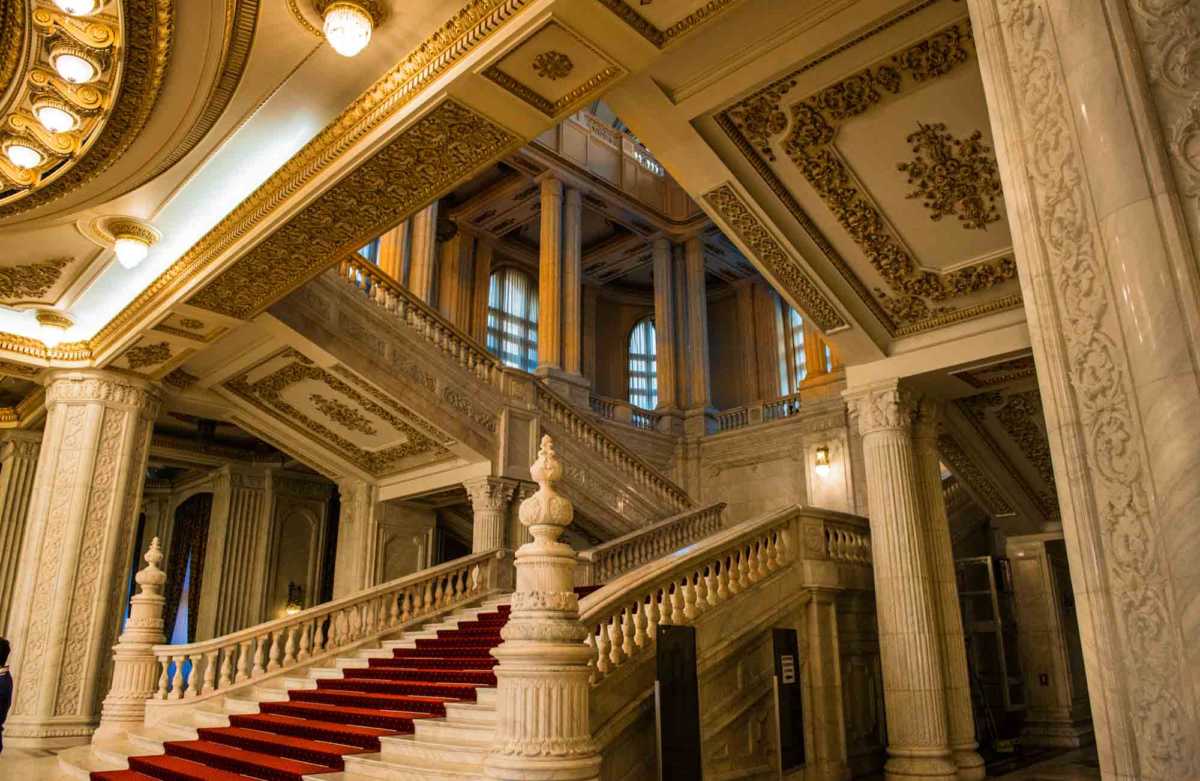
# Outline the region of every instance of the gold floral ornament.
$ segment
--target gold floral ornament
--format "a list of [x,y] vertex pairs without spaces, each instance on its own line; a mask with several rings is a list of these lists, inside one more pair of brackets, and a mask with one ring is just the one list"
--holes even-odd
[[128,367],[135,370],[160,364],[168,360],[172,354],[170,346],[166,341],[148,345],[140,345],[129,349],[125,354]]
[[574,65],[570,58],[565,54],[561,52],[551,50],[537,54],[532,63],[533,69],[539,77],[548,79],[552,81],[567,77],[572,72]]
[[314,393],[309,396],[310,400],[318,410],[331,420],[348,429],[372,437],[378,433],[377,429],[371,424],[370,420],[358,410],[345,404],[337,399]]
[[44,296],[59,279],[63,270],[73,259],[68,257],[59,257],[24,265],[0,267],[0,299],[8,300],[38,298]]
[[1002,194],[997,165],[990,146],[983,143],[981,131],[976,130],[967,139],[956,139],[947,131],[944,123],[918,123],[918,130],[906,136],[915,156],[912,161],[898,164],[898,170],[908,174],[908,184],[915,186],[906,196],[910,199],[923,198],[925,207],[931,211],[931,221],[939,221],[946,216],[956,216],[966,230],[986,230],[987,224],[999,221],[997,198]]

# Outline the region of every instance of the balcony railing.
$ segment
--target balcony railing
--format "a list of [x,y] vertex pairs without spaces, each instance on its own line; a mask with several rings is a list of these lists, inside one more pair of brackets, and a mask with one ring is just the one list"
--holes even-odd
[[799,392],[770,401],[754,403],[718,412],[716,417],[718,430],[722,432],[782,419],[798,414],[801,408],[801,398]]
[[590,396],[590,407],[593,413],[604,419],[627,424],[643,430],[657,430],[660,418],[658,413],[638,407],[624,400],[594,395]]

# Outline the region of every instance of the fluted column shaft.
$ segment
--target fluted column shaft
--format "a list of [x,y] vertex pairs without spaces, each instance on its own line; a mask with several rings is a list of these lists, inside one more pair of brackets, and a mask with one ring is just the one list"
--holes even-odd
[[6,635],[20,566],[21,547],[25,532],[41,441],[41,433],[22,431],[6,432],[0,445],[0,636]]
[[[218,636],[239,630],[262,620],[261,611],[269,568],[267,559],[268,539],[273,506],[270,478],[264,470],[245,470],[226,468],[228,472],[227,485],[218,505],[214,504],[213,516],[223,516],[224,536],[219,540],[221,569],[211,586],[214,590],[211,601],[216,610],[213,635]],[[209,556],[215,558],[218,551],[210,549]],[[210,587],[206,572],[205,591]]]
[[950,752],[938,611],[934,598],[926,535],[922,518],[924,505],[918,479],[912,429],[915,404],[910,396],[893,385],[847,395],[862,435],[869,498],[876,605],[888,732],[888,759],[884,769],[886,779],[940,779],[956,777],[957,771]]
[[950,745],[960,780],[975,781],[985,776],[984,761],[978,753],[966,657],[965,643],[953,553],[940,471],[940,462],[936,444],[940,409],[934,402],[926,400],[921,403],[914,431],[914,440],[917,463],[917,476],[925,507],[925,527],[934,597],[938,614]]
[[434,283],[436,272],[436,230],[438,205],[436,201],[413,215],[411,223],[409,279],[409,289],[424,302],[433,305]]
[[562,369],[562,343],[563,265],[562,240],[563,183],[553,177],[541,180],[541,205],[539,250],[538,307],[538,368]]
[[676,317],[672,268],[671,243],[665,238],[654,239],[652,247],[656,345],[656,361],[658,385],[658,410],[675,410],[678,406],[675,354],[675,323]]
[[159,394],[145,381],[104,371],[57,371],[49,376],[46,389],[47,418],[21,557],[21,570],[9,626],[15,680],[19,682],[5,729],[5,745],[23,748],[51,748],[85,742],[95,726],[111,660],[110,651],[117,634],[130,564],[152,426],[159,407]]
[[699,236],[693,236],[684,243],[684,254],[686,273],[689,360],[688,373],[690,407],[706,409],[711,406],[711,388],[709,347],[707,323],[707,301],[703,241]]
[[506,478],[482,477],[463,482],[473,509],[472,552],[477,553],[504,547],[509,519],[509,507],[517,482]]
[[349,477],[337,482],[340,497],[338,531],[335,559],[333,598],[338,598],[369,587],[375,583],[375,570],[378,521],[375,511],[376,488],[362,479]]
[[562,313],[563,325],[563,368],[569,375],[581,375],[582,359],[581,341],[582,333],[581,321],[582,287],[582,217],[581,194],[578,189],[568,188],[566,192],[563,225],[563,305]]
[[839,650],[836,591],[831,589],[814,588],[806,608],[808,657],[808,675],[810,686],[812,707],[816,717],[813,722],[814,757],[810,765],[815,771],[815,777],[824,781],[844,781],[850,778],[845,733],[845,726]]

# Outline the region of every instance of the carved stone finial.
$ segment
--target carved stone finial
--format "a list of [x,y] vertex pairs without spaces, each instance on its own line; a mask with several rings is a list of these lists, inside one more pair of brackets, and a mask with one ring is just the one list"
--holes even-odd
[[552,437],[543,435],[538,456],[530,468],[531,475],[539,486],[538,491],[521,503],[518,519],[529,529],[538,545],[556,542],[563,530],[573,519],[573,507],[570,501],[555,489],[554,483],[562,478],[564,469],[554,449]]
[[152,539],[149,548],[144,556],[147,566],[138,571],[135,577],[135,581],[141,588],[142,593],[157,593],[165,582],[166,576],[159,566],[164,557],[161,550],[159,538],[157,536]]

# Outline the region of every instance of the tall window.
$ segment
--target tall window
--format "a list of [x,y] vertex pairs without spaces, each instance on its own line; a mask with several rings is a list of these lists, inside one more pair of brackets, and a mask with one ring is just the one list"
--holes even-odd
[[803,318],[782,299],[778,299],[777,320],[780,390],[781,395],[787,395],[796,392],[807,374],[804,328]]
[[631,333],[629,345],[629,376],[628,397],[629,403],[644,409],[654,409],[658,405],[655,326],[652,317],[647,317],[637,323]]
[[358,250],[358,254],[371,263],[378,265],[379,261],[380,243],[380,239],[376,238],[369,243]]
[[507,365],[531,372],[537,367],[537,324],[538,312],[537,289],[529,275],[515,268],[504,267],[491,274],[489,289],[487,333],[487,347]]

